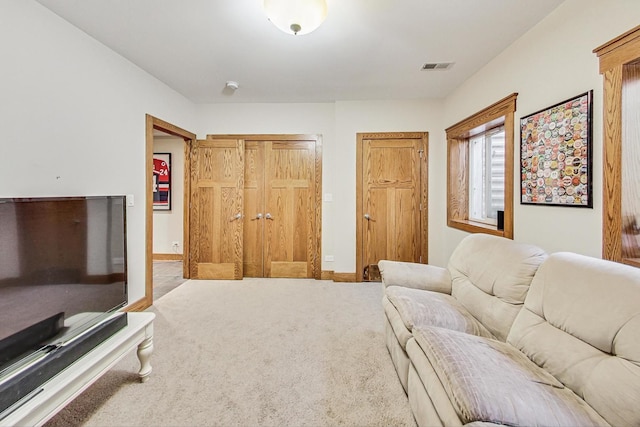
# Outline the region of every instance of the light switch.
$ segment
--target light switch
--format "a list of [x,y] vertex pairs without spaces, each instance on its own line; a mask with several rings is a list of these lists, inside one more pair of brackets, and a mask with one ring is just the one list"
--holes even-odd
[[134,205],[134,196],[133,194],[130,194],[126,195],[126,206],[129,207],[133,207]]

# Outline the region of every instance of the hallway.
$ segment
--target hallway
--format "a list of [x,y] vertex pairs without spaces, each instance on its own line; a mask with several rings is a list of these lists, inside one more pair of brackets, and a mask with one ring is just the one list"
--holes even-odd
[[160,298],[174,289],[186,281],[183,277],[183,265],[182,261],[153,261],[153,291],[154,301],[156,301]]

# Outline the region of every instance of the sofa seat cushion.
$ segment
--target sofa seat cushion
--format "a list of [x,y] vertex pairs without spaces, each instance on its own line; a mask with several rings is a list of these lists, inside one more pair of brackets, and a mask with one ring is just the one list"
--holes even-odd
[[[385,294],[392,307],[387,304],[385,309],[388,318],[392,318],[393,314],[388,312],[395,308],[406,328],[410,332],[417,326],[435,326],[486,337],[493,338],[490,332],[477,320],[454,298],[449,295],[435,292],[397,286],[390,286],[386,288]],[[402,344],[406,349],[406,340]]]
[[413,327],[413,335],[436,374],[462,423],[485,422],[513,426],[608,426],[607,422],[573,392],[510,345],[499,341],[439,328]]

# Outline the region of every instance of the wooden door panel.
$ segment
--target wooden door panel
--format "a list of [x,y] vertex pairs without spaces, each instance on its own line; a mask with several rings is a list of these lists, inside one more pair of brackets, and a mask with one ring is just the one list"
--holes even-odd
[[245,277],[264,277],[264,260],[263,256],[264,228],[264,151],[263,144],[256,141],[245,141],[244,197],[244,221],[243,244],[243,268]]
[[388,243],[388,239],[389,207],[388,208],[389,197],[387,189],[371,189],[367,195],[368,208],[365,212],[372,218],[364,223],[364,257],[365,261],[364,265],[377,264],[380,259],[386,259],[386,255]]
[[294,188],[292,197],[294,202],[292,221],[293,221],[293,261],[300,261],[305,262],[309,261],[309,255],[313,253],[313,249],[310,245],[312,241],[311,237],[313,230],[308,224],[314,217],[309,215],[313,212],[312,195],[309,189],[301,185]]
[[313,142],[305,141],[275,141],[265,143],[266,212],[271,215],[272,219],[265,219],[265,277],[313,277],[315,254],[315,210],[314,206],[315,186],[315,147]]
[[197,266],[197,275],[196,279],[235,279],[236,272],[236,268],[234,263],[199,263]]
[[308,278],[308,266],[306,261],[302,262],[292,262],[288,261],[284,262],[278,262],[276,261],[271,263],[270,267],[271,271],[271,277],[299,278]]
[[[360,148],[361,156],[361,194],[362,207],[358,209],[361,213],[360,224],[361,261],[357,263],[360,270],[371,264],[376,264],[382,259],[419,262],[423,248],[422,239],[427,234],[421,231],[422,220],[427,218],[421,212],[422,198],[427,196],[422,181],[427,172],[422,169],[421,155],[424,151],[424,135],[418,135],[414,138],[396,138],[382,135],[379,139],[371,139],[363,138]],[[369,220],[365,219],[364,214],[368,214]]]
[[270,184],[267,178],[267,197],[268,205],[265,210],[267,216],[265,219],[265,277],[273,277],[272,266],[273,262],[288,262],[287,250],[291,240],[288,234],[290,227],[286,226],[289,220],[287,204],[286,189],[276,188]]
[[[214,256],[213,246],[214,220],[213,210],[214,190],[212,187],[206,188],[196,186],[196,203],[197,209],[194,216],[197,224],[197,235],[198,239],[194,241],[196,253],[200,262],[207,260],[212,261]],[[193,266],[197,268],[197,263]],[[196,278],[198,276],[196,269]]]
[[419,252],[419,240],[420,236],[419,229],[419,205],[416,203],[418,196],[413,189],[394,189],[393,213],[388,215],[396,220],[390,225],[391,236],[387,254],[390,260],[418,260],[420,255]]
[[398,141],[390,140],[385,142],[377,141],[369,141],[370,164],[368,169],[366,178],[369,184],[375,186],[386,186],[391,187],[406,186],[412,188],[415,186],[415,178],[414,169],[416,165],[415,152],[416,148],[413,144],[406,141]]
[[272,201],[271,205],[276,207],[271,213],[273,220],[267,220],[268,235],[271,242],[270,258],[272,262],[277,261],[307,261],[309,253],[309,228],[307,224],[309,220],[309,190],[302,188],[288,187],[290,188],[272,188],[271,193]]
[[244,143],[240,140],[218,140],[216,141],[196,141],[192,148],[191,179],[192,184],[190,241],[192,246],[191,276],[197,279],[242,279],[242,249],[243,221],[236,216],[242,213],[244,169]]

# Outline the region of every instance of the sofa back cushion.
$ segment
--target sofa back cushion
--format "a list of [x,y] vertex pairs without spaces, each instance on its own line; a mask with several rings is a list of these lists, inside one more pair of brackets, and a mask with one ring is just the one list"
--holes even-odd
[[640,426],[640,411],[637,406],[640,401],[640,270],[625,265],[569,253],[557,253],[552,255],[542,264],[533,280],[523,308],[516,319],[508,338],[508,342],[523,352],[533,361],[553,375],[582,398],[613,426]]
[[448,267],[452,281],[452,295],[499,340],[505,341],[514,320],[521,308],[533,277],[538,267],[547,256],[543,250],[533,245],[518,243],[508,239],[485,234],[473,234],[468,236],[456,247],[449,260]]

